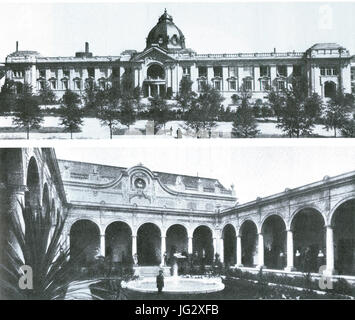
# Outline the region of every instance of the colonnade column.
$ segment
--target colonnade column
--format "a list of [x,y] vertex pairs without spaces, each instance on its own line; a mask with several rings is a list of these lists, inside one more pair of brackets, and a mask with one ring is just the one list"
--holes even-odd
[[223,264],[224,260],[224,240],[222,236],[219,240],[219,250],[220,260]]
[[132,235],[132,255],[138,254],[137,253],[137,237],[136,235]]
[[104,257],[105,255],[105,234],[100,234],[100,255]]
[[326,228],[326,273],[330,275],[333,274],[334,274],[334,244],[333,233],[333,229],[331,225],[328,225]]
[[293,271],[294,269],[294,258],[293,239],[293,233],[291,229],[290,229],[288,230],[287,231],[287,265],[285,269],[287,271]]
[[164,266],[164,255],[166,251],[166,238],[167,237],[163,236],[161,238],[161,261],[160,265],[163,266]]
[[193,254],[193,237],[188,237],[188,254]]
[[241,236],[239,235],[237,235],[236,240],[236,255],[237,259],[236,264],[237,267],[242,267],[242,251]]
[[260,268],[264,267],[264,241],[263,234],[260,232],[258,235],[258,268]]
[[215,256],[215,255],[218,251],[217,250],[217,239],[215,236],[213,239],[213,246],[214,250],[213,255],[213,261]]

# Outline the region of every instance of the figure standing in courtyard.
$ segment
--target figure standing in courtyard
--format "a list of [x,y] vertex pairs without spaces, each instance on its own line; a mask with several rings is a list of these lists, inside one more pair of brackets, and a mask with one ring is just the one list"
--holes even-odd
[[160,270],[159,273],[156,278],[156,282],[158,291],[158,293],[161,293],[164,286],[164,279],[163,270]]

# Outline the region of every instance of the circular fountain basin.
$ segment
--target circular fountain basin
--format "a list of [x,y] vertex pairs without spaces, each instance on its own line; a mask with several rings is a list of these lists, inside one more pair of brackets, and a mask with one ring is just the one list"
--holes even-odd
[[[178,276],[180,277],[166,277],[164,280],[164,284],[163,293],[180,293],[191,294],[208,293],[220,291],[224,289],[224,285],[221,278],[202,278],[184,277]],[[122,287],[135,291],[146,293],[157,293],[156,278],[152,277],[147,277],[122,283]]]

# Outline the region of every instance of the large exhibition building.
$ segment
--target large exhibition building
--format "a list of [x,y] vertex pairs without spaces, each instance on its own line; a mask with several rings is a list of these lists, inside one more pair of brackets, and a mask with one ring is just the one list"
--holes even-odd
[[242,87],[251,92],[253,99],[264,99],[270,89],[281,90],[289,85],[293,77],[305,76],[308,80],[309,93],[318,93],[322,98],[331,96],[340,85],[347,94],[355,91],[355,61],[347,49],[336,43],[318,43],[304,51],[278,52],[271,47],[269,52],[240,53],[230,54],[199,54],[185,46],[185,35],[175,24],[172,17],[165,11],[147,36],[145,49],[141,52],[134,50],[127,50],[119,54],[104,56],[96,56],[89,50],[89,44],[85,42],[85,50],[69,57],[44,57],[39,52],[19,50],[17,42],[15,52],[8,55],[5,62],[6,77],[17,82],[30,84],[36,93],[47,84],[55,93],[59,99],[67,88],[81,93],[89,82],[95,82],[100,88],[114,82],[119,83],[125,73],[133,80],[134,86],[140,88],[144,97],[167,94],[173,97],[179,92],[179,85],[182,77],[189,77],[193,82],[193,90],[199,93],[202,82],[207,82],[222,93],[225,98],[225,103],[229,104],[233,95],[239,93]]

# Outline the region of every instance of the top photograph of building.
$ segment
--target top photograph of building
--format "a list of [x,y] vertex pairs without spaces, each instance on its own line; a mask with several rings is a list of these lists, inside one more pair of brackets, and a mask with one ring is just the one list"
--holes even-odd
[[[2,82],[13,81],[14,88],[22,88],[24,84],[30,85],[33,95],[40,95],[44,91],[52,91],[53,100],[59,101],[68,90],[80,95],[83,107],[89,98],[88,89],[94,87],[99,91],[114,86],[124,91],[123,81],[129,81],[142,110],[149,110],[152,98],[159,97],[166,100],[168,105],[177,113],[165,120],[191,120],[185,112],[189,111],[190,105],[184,106],[180,98],[187,95],[183,83],[190,83],[189,90],[199,96],[204,94],[206,85],[218,93],[220,98],[218,107],[222,106],[223,111],[215,114],[210,121],[234,121],[233,117],[223,113],[228,107],[233,113],[242,103],[243,97],[247,95],[248,104],[255,107],[254,118],[277,118],[278,123],[283,116],[274,112],[276,108],[270,98],[270,91],[281,95],[288,90],[292,92],[296,81],[305,81],[302,85],[303,95],[310,97],[316,94],[318,98],[319,109],[339,93],[353,97],[355,90],[355,57],[345,45],[331,37],[325,41],[316,42],[307,48],[294,48],[285,52],[272,47],[273,41],[271,34],[269,50],[250,52],[220,53],[220,49],[214,45],[214,39],[210,39],[210,52],[202,53],[194,50],[194,45],[189,39],[189,34],[197,31],[180,29],[179,22],[185,17],[173,15],[175,13],[163,8],[155,23],[145,37],[141,39],[143,50],[129,48],[120,52],[110,52],[106,55],[97,55],[91,51],[89,42],[82,41],[84,50],[69,56],[46,56],[36,51],[26,50],[19,41],[13,40],[15,51],[7,55],[4,61]],[[346,110],[351,121],[354,110],[353,101],[350,101]],[[342,129],[342,123],[334,127],[332,123],[326,125],[327,130],[332,129],[336,135],[338,130]],[[320,118],[326,114],[326,110],[320,111],[312,118]],[[168,125],[171,130],[170,135],[177,130],[176,124]],[[328,135],[318,128],[317,135]],[[293,26],[284,26],[285,30],[294,30]],[[199,114],[208,113],[202,106]],[[230,44],[231,48],[238,48],[238,44]],[[331,18],[333,8],[329,7],[329,14]],[[284,130],[291,137],[294,133]],[[223,26],[223,18],[217,22]],[[209,23],[206,19],[206,32]],[[136,34],[132,29],[132,38]],[[270,131],[269,135],[278,134]],[[306,102],[300,100],[299,105]],[[319,121],[319,125],[327,121]],[[212,128],[202,128],[208,131]],[[294,134],[299,136],[303,132]],[[140,26],[139,20],[136,25]]]

